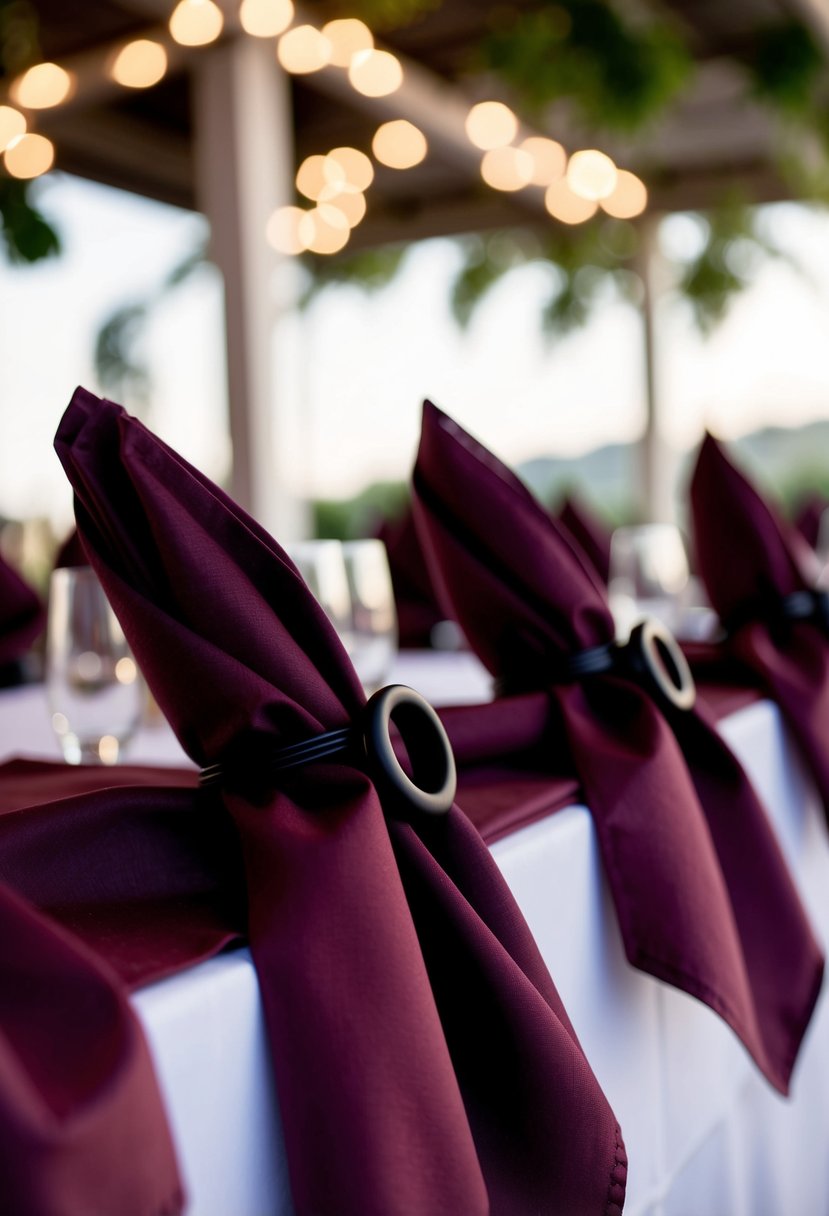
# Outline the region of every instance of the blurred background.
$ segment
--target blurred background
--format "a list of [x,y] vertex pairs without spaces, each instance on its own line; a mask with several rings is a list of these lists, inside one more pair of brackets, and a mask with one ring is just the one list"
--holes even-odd
[[791,513],[829,493],[829,79],[829,8],[819,0],[562,0],[505,4],[460,0],[356,0],[295,6],[287,0],[89,0],[0,0],[0,543],[3,553],[41,585],[71,521],[71,495],[50,447],[57,422],[78,382],[121,402],[249,508],[281,540],[368,535],[404,509],[422,399],[428,396],[519,469],[551,508],[573,494],[607,524],[676,518],[687,461],[706,427],[736,443],[746,462]]

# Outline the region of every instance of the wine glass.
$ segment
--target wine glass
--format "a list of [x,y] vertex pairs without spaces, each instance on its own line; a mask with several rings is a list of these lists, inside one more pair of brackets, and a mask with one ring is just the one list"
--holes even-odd
[[681,533],[676,526],[668,524],[647,524],[616,529],[612,535],[609,580],[609,599],[619,635],[626,636],[634,624],[644,616],[656,617],[673,632],[681,632],[685,611],[684,597],[687,593],[689,584],[689,565]]
[[115,764],[140,723],[145,701],[144,685],[119,623],[92,568],[72,567],[53,571],[50,582],[46,656],[46,684],[52,724],[68,763]]
[[385,545],[379,539],[365,539],[343,543],[343,552],[352,608],[352,661],[365,689],[369,694],[379,688],[387,676],[397,653],[397,624],[393,589]]
[[342,545],[339,540],[323,539],[294,543],[288,547],[288,553],[311,591],[334,626],[347,652],[351,655],[354,647],[351,598]]

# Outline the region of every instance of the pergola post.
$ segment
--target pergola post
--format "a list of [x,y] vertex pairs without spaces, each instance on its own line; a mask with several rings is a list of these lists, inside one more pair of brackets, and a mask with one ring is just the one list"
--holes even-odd
[[642,241],[640,260],[640,271],[644,290],[642,306],[646,384],[646,416],[645,429],[639,449],[639,511],[643,520],[649,522],[672,522],[674,516],[672,498],[672,468],[662,432],[660,373],[658,357],[657,312],[663,287],[664,269],[658,243],[659,215],[645,217],[641,225]]
[[292,267],[269,246],[265,238],[266,223],[275,206],[292,200],[293,175],[293,123],[289,80],[275,61],[271,43],[241,36],[203,54],[194,75],[194,114],[197,197],[210,225],[211,258],[218,265],[224,279],[228,394],[232,452],[231,495],[282,542],[307,534],[308,507],[285,489],[285,471],[291,459],[285,439],[286,419],[275,391],[275,334],[279,308],[275,286],[277,274],[292,275]]

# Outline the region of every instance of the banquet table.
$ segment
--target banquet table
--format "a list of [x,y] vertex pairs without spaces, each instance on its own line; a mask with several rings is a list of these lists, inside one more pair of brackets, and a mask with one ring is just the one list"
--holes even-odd
[[[781,1099],[760,1075],[731,1031],[705,1006],[628,966],[604,878],[591,816],[584,806],[570,806],[517,831],[493,844],[492,853],[528,921],[596,1075],[622,1125],[630,1163],[626,1214],[638,1216],[785,1216],[829,1212],[829,1015],[825,993],[821,996],[796,1069],[790,1099]],[[291,1205],[284,1159],[274,1149],[281,1141],[255,973],[247,949],[237,949],[135,993],[132,1000],[148,1035],[194,1216],[289,1216]],[[764,801],[820,941],[829,943],[829,843],[817,798],[772,703],[757,701],[721,720],[721,731],[751,776]],[[472,655],[410,652],[400,656],[390,680],[413,685],[435,704],[478,702],[491,696],[489,677]],[[0,693],[0,761],[16,756],[59,757],[43,688],[31,686]],[[130,763],[190,765],[167,726],[143,728],[128,751]]]

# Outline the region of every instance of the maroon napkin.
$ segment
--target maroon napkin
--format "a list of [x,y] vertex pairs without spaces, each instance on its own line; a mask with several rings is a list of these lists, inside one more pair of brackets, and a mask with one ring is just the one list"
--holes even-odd
[[45,610],[38,596],[4,560],[0,557],[0,670],[22,657],[42,630],[45,622]]
[[628,957],[633,965],[703,1000],[735,1030],[769,1080],[784,1093],[820,987],[823,963],[767,818],[739,764],[715,730],[708,710],[664,712],[638,683],[617,673],[602,673],[579,682],[557,683],[553,672],[564,657],[611,642],[615,631],[602,586],[579,550],[511,472],[443,413],[427,402],[414,477],[416,518],[432,568],[472,645],[494,676],[523,688],[547,688],[553,711],[546,736],[554,753],[560,749],[554,733],[564,736],[594,819]]
[[697,561],[711,602],[728,629],[727,639],[720,649],[752,672],[770,698],[778,703],[813,774],[829,816],[829,613],[824,620],[790,620],[780,613],[784,597],[810,590],[815,578],[815,558],[798,532],[776,516],[743,474],[736,469],[715,439],[709,434],[702,445],[691,484],[691,500]]
[[56,554],[54,564],[55,569],[88,565],[88,561],[77,529],[73,528],[61,544]]
[[[75,1216],[98,1213],[125,1216],[174,1216],[183,1210],[184,1202],[162,1104],[144,1037],[114,972],[78,940],[0,882],[0,1208],[11,1216]],[[48,866],[48,852],[40,855]]]
[[[247,880],[249,934],[265,1010],[296,1212],[303,1216],[430,1216],[449,1212],[519,1216],[535,1211],[604,1215],[621,1211],[626,1163],[617,1124],[586,1061],[529,931],[480,837],[458,809],[428,823],[394,819],[366,773],[340,758],[285,774],[280,790],[223,794],[239,835]],[[55,445],[76,493],[76,516],[83,541],[157,698],[190,755],[201,765],[232,757],[254,777],[263,752],[350,723],[364,704],[363,692],[336,635],[282,549],[229,499],[121,409],[78,389],[60,425]]]
[[610,570],[611,532],[593,513],[585,503],[571,495],[567,495],[559,508],[558,519],[577,542],[590,560],[603,582],[607,584]]
[[395,521],[384,521],[377,534],[386,546],[397,614],[399,643],[404,648],[427,648],[432,645],[432,629],[445,619],[446,614],[438,604],[409,506]]

